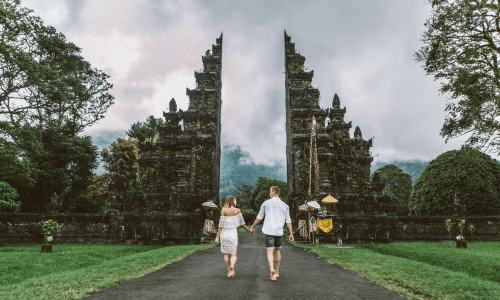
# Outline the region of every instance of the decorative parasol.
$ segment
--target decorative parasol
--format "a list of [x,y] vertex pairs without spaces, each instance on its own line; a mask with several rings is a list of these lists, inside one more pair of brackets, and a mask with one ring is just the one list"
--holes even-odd
[[207,210],[217,210],[220,208],[211,201],[207,201],[207,202],[202,203],[202,207],[206,209]]
[[320,204],[319,206],[318,202],[314,201],[309,201],[311,202],[307,202],[307,206],[314,209],[319,210],[321,209]]
[[324,198],[324,199],[320,202],[329,204],[332,203],[338,203],[339,201],[329,194],[328,196]]

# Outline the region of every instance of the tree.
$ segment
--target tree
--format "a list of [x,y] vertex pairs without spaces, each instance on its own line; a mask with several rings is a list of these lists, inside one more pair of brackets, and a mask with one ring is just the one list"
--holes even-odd
[[23,148],[26,152],[25,157],[36,167],[36,181],[32,187],[20,193],[23,204],[23,210],[34,211],[42,211],[44,203],[50,203],[52,194],[56,193],[65,211],[77,211],[85,203],[80,203],[84,194],[92,181],[93,170],[97,165],[97,146],[93,145],[91,137],[69,136],[61,133],[61,129],[56,127],[43,130],[26,126],[23,133]]
[[[382,192],[383,195],[389,195],[398,202],[396,203],[406,202],[409,200],[412,188],[412,183],[411,176],[405,173],[399,168],[393,164],[389,164],[377,170],[380,178],[380,182],[386,184]],[[371,176],[373,182],[374,172]]]
[[470,215],[495,215],[500,213],[500,163],[486,154],[467,147],[461,149],[448,151],[440,155],[429,163],[415,183],[409,202],[409,208],[416,215],[435,215],[449,214],[454,202],[455,195],[457,195],[461,205],[466,205],[466,213]]
[[238,200],[240,208],[245,208],[249,205],[253,188],[253,186],[245,184],[244,184],[240,187],[236,188],[238,192],[235,196]]
[[445,143],[451,138],[471,133],[465,144],[478,150],[485,149],[500,152],[500,71],[498,63],[498,56],[500,52],[500,6],[497,0],[489,0],[475,1],[429,0],[433,7],[432,16],[425,22],[426,29],[421,40],[427,45],[414,54],[416,61],[421,62],[428,75],[434,75],[435,80],[444,79],[439,92],[452,94],[445,109],[448,113],[445,119],[440,135],[446,138]]
[[19,196],[19,195],[16,190],[7,183],[5,182],[0,181],[0,210],[11,211],[15,212],[19,211],[21,205],[21,201],[15,201]]
[[[13,128],[18,128],[28,123],[43,129],[57,124],[69,131],[74,135],[103,118],[106,111],[113,103],[114,97],[107,92],[113,86],[106,81],[109,76],[96,69],[92,69],[90,64],[80,56],[81,49],[72,43],[67,42],[64,35],[51,26],[45,26],[39,17],[31,15],[32,10],[20,7],[20,0],[5,0],[0,3],[0,114]],[[9,135],[13,130],[2,132]],[[14,140],[18,139],[11,135]]]
[[134,180],[139,170],[139,166],[138,162],[139,156],[137,144],[139,140],[130,138],[127,140],[119,138],[111,144],[110,149],[104,148],[101,153],[104,164],[104,167],[107,172],[102,179],[109,182],[103,183],[107,190],[112,193],[112,197],[106,195],[107,199],[112,199],[113,201],[122,202],[124,199],[126,194],[130,192],[132,188],[130,181]]
[[130,130],[127,130],[126,134],[131,138],[137,138],[140,142],[144,142],[150,133],[151,131],[152,135],[158,134],[158,127],[164,124],[163,118],[156,118],[152,115],[147,118],[145,122],[137,122],[132,124]]
[[280,199],[287,203],[287,197],[288,191],[286,182],[265,178],[267,177],[260,177],[257,181],[256,185],[251,194],[250,205],[252,209],[258,212],[260,208],[264,201],[269,199],[269,194],[271,186],[278,186],[280,189]]

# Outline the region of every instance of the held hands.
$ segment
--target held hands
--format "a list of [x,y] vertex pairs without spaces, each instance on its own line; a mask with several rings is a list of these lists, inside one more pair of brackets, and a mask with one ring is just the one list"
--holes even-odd
[[255,230],[253,227],[249,229],[249,233],[252,237],[255,233]]

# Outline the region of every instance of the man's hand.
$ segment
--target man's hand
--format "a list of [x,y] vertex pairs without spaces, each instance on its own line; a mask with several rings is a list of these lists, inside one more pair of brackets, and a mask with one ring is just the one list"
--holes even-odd
[[289,241],[292,245],[294,240],[293,234],[290,234],[289,239]]

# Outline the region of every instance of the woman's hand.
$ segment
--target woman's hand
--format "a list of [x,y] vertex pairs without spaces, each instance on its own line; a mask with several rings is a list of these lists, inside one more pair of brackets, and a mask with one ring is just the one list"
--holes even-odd
[[215,244],[218,244],[219,243],[219,239],[217,236],[215,239]]

